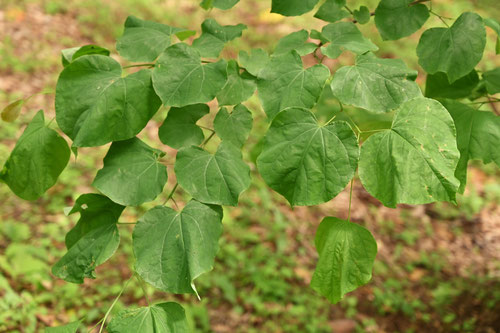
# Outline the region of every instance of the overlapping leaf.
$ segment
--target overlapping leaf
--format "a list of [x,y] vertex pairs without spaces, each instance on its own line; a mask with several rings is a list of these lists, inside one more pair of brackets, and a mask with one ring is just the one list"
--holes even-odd
[[346,0],[326,0],[318,10],[314,16],[322,20],[329,22],[335,22],[347,17],[350,15],[344,8],[346,4]]
[[319,293],[327,298],[330,302],[335,303],[342,299],[344,295],[369,282],[372,276],[372,268],[377,252],[377,244],[370,232],[366,229],[354,223],[333,217],[326,217],[321,223],[316,233],[315,244],[319,255],[319,259],[313,276],[311,282],[311,287]]
[[419,58],[419,63],[427,73],[432,74],[439,72],[443,72],[447,74],[449,82],[452,83],[462,77],[470,73],[482,58],[483,52],[486,42],[486,31],[481,17],[474,13],[467,12],[461,15],[450,28],[432,28],[424,32],[420,39],[417,49],[417,54]]
[[19,139],[0,173],[0,180],[6,183],[17,196],[26,200],[34,200],[40,197],[50,188],[54,185],[69,161],[70,151],[66,142],[57,132],[49,128],[45,123],[43,111],[40,110],[33,118]]
[[365,24],[369,22],[371,15],[369,10],[368,7],[364,6],[359,6],[361,7],[357,10],[353,10],[353,15],[356,21],[360,24]]
[[171,40],[171,36],[184,30],[155,22],[140,19],[134,16],[129,16],[125,22],[123,35],[118,38],[116,47],[119,54],[123,57],[128,60],[137,62],[142,61],[147,62],[154,61],[170,44]]
[[316,205],[330,200],[343,190],[353,176],[357,166],[359,151],[356,136],[348,124],[344,122],[334,122],[324,126],[320,126],[311,112],[303,109],[288,109],[278,114],[273,121],[266,136],[262,152],[256,161],[260,174],[268,185],[287,199],[292,206],[299,205]]
[[241,151],[229,142],[222,142],[215,154],[211,154],[199,147],[194,147],[184,148],[178,151],[175,166],[175,171],[178,182],[182,188],[189,192],[195,199],[205,203],[236,206],[238,202],[239,194],[249,187],[251,181],[249,168],[242,159]]
[[240,51],[239,56],[239,62],[245,69],[249,73],[256,77],[260,76],[260,73],[266,66],[269,62],[269,56],[265,50],[261,49],[254,49],[249,53],[244,51]]
[[109,57],[101,55],[87,55],[76,59],[63,70],[59,77],[56,90],[56,117],[59,127],[74,141],[72,146],[79,147],[98,146],[113,141],[130,139],[140,132],[162,104],[156,95],[151,84],[151,70],[142,70],[122,78],[122,69],[119,63]]
[[139,332],[144,333],[182,333],[189,332],[189,328],[184,309],[178,303],[172,302],[165,302],[135,309],[124,309],[115,315],[107,327],[108,332],[113,333],[135,333]]
[[207,104],[195,104],[180,108],[172,107],[169,111],[164,123],[160,126],[158,134],[161,142],[173,148],[178,149],[184,147],[188,147],[192,145],[198,145],[202,143],[204,139],[204,135],[202,129],[195,123],[204,116],[208,114],[210,109]]
[[95,278],[94,268],[103,263],[111,257],[118,247],[120,239],[117,226],[116,224],[121,213],[125,207],[115,204],[105,197],[97,194],[87,194],[79,197],[70,213],[80,212],[80,218],[76,226],[67,234],[66,239],[67,253],[53,266],[52,271],[54,275],[66,281],[76,283],[83,283],[85,277],[90,278]]
[[251,130],[253,121],[251,112],[243,105],[240,104],[234,107],[233,111],[229,113],[226,108],[221,108],[214,119],[214,128],[218,136],[224,141],[229,142],[238,148],[243,146],[249,135]]
[[445,73],[439,72],[435,74],[428,74],[427,76],[425,92],[425,96],[433,98],[450,98],[454,99],[463,98],[470,96],[479,83],[479,77],[476,71],[474,70],[467,75],[450,84]]
[[129,140],[113,142],[107,154],[104,159],[104,165],[102,169],[98,171],[93,183],[96,188],[115,202],[127,206],[137,205],[154,200],[157,195],[161,193],[167,180],[167,172],[166,167],[158,160],[165,155],[162,151],[152,148],[137,138],[134,138]]
[[368,39],[364,37],[354,23],[350,22],[338,22],[329,24],[323,28],[322,35],[331,43],[321,48],[321,52],[328,57],[334,59],[341,55],[344,49],[351,51],[357,54],[362,54],[371,51],[377,51],[379,48]]
[[359,107],[375,112],[388,112],[395,109],[404,102],[415,97],[421,96],[421,92],[418,86],[414,81],[417,75],[417,71],[411,70],[399,59],[381,59],[376,57],[372,54],[368,53],[357,57],[355,66],[345,66],[339,69],[335,74],[331,84],[333,93],[342,103]]
[[498,68],[488,71],[483,74],[483,79],[484,79],[487,92],[492,95],[500,92],[500,67],[498,67]]
[[457,134],[457,143],[460,154],[460,159],[454,175],[461,181],[460,190],[461,194],[464,191],[467,179],[467,169],[468,161],[472,159],[480,159],[486,164],[492,162],[500,166],[500,151],[499,147],[500,139],[500,117],[497,116],[490,112],[477,110],[458,102],[448,100],[442,102],[452,116],[455,123]]
[[224,44],[238,37],[241,37],[243,31],[247,28],[245,24],[241,24],[230,26],[222,26],[213,19],[206,19],[202,24],[202,35],[193,42],[192,46],[197,49],[202,57],[213,58],[217,58],[224,47]]
[[213,268],[214,259],[218,249],[218,241],[222,231],[222,210],[220,206],[205,205],[197,201],[191,200],[180,213],[164,206],[158,206],[148,211],[137,223],[133,233],[133,246],[136,259],[136,272],[146,281],[158,289],[174,293],[197,293],[193,281],[202,274],[209,271]]
[[449,113],[440,103],[434,100],[425,98],[416,98],[403,103],[396,113],[391,128],[372,135],[362,144],[359,166],[359,176],[366,190],[385,205],[389,207],[395,207],[397,203],[416,204],[423,204],[438,201],[444,201],[455,202],[456,193],[459,186],[459,182],[454,175],[459,158],[459,152],[457,148],[455,126]]
[[235,105],[244,102],[252,96],[257,87],[255,78],[246,72],[240,73],[240,69],[236,61],[232,60],[229,60],[227,66],[227,73],[228,77],[225,85],[222,89],[216,96],[219,103],[219,105]]
[[84,46],[65,49],[61,50],[62,58],[62,63],[64,67],[65,67],[78,58],[85,55],[97,54],[106,56],[110,56],[110,51],[106,49],[96,45],[86,45]]
[[271,119],[282,110],[291,107],[297,107],[312,108],[317,101],[330,74],[329,69],[323,65],[317,65],[304,69],[302,63],[300,56],[296,51],[292,51],[284,55],[273,57],[269,63],[260,73],[258,84],[259,97],[262,102],[264,110],[269,118]]
[[210,102],[216,95],[224,86],[227,79],[226,62],[222,60],[215,63],[202,64],[199,52],[195,49],[183,43],[179,43],[169,47],[159,58],[155,67],[152,77],[155,90],[160,97],[164,105],[180,107],[193,104]]
[[313,43],[306,43],[310,33],[303,29],[302,30],[294,32],[280,39],[277,44],[273,54],[275,56],[283,55],[293,50],[297,51],[298,54],[302,56],[312,53],[316,49],[317,45]]
[[286,16],[298,16],[310,11],[315,7],[319,0],[272,0],[272,4],[271,11],[273,13],[277,13]]
[[429,10],[425,4],[419,3],[415,4],[413,0],[381,0],[375,11],[375,23],[379,32],[384,40],[396,40],[410,35],[420,29],[430,16]]

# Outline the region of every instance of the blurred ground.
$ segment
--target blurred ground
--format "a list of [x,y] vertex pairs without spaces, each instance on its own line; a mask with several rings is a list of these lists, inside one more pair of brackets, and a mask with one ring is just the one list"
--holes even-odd
[[[192,296],[174,296],[156,292],[152,298],[156,301],[175,299],[185,307],[191,324],[199,332],[496,332],[500,329],[500,172],[496,166],[471,163],[467,192],[458,199],[458,207],[443,203],[421,206],[403,206],[393,210],[384,207],[364,191],[359,181],[355,181],[352,219],[368,228],[374,234],[379,248],[372,281],[334,306],[308,288],[317,256],[313,243],[315,230],[322,218],[329,215],[347,218],[348,194],[346,190],[330,202],[316,207],[290,209],[282,198],[268,189],[255,172],[252,187],[243,194],[238,207],[225,209],[224,232],[215,270],[197,279],[201,302]],[[64,216],[63,208],[71,205],[79,194],[94,191],[89,186],[107,148],[81,149],[77,162],[72,160],[55,187],[37,202],[26,202],[14,197],[6,186],[0,186],[0,332],[39,332],[47,325],[57,325],[81,318],[89,329],[100,319],[131,274],[132,258],[130,238],[132,227],[123,225],[121,230],[122,242],[116,256],[97,269],[97,280],[91,280],[80,286],[61,282],[50,275],[50,267],[64,252],[64,236],[78,218]],[[233,10],[205,12],[197,6],[197,1],[165,0],[0,0],[0,106],[14,99],[54,87],[60,69],[60,49],[92,43],[114,50],[114,39],[121,34],[123,21],[130,14],[176,26],[197,29],[205,17],[213,17],[225,24],[246,23],[249,27],[242,39],[231,43],[224,52],[224,57],[235,57],[237,50],[261,47],[270,50],[279,37],[301,28],[320,27],[321,23],[310,14],[300,18],[286,18],[269,14],[269,0],[252,1],[242,0]],[[38,109],[43,108],[48,119],[54,118],[53,93],[34,97],[14,124],[0,122],[0,165],[4,162],[26,124]],[[420,33],[401,41],[382,42],[372,22],[361,28],[380,47],[379,56],[403,58],[411,68],[418,68],[415,49]],[[477,10],[485,17],[500,17],[500,6],[496,0],[470,1],[433,0],[435,12],[454,18],[464,11]],[[248,104],[256,118],[250,141],[244,148],[246,160],[252,165],[267,124],[254,98]],[[167,110],[162,109],[140,136],[166,152],[173,163],[176,152],[154,139]],[[140,287],[133,280],[113,311],[118,311],[126,306],[146,305]],[[499,65],[499,57],[493,54],[495,37],[489,30],[488,45],[480,69],[487,70]],[[133,222],[147,210],[165,199],[164,194],[154,202],[139,208],[127,208],[121,221]],[[326,93],[317,109],[318,114],[333,112],[337,105]],[[326,63],[332,68],[352,62],[351,55],[344,55],[337,60]],[[441,25],[435,17],[431,17],[427,26]],[[175,197],[181,203],[190,197],[181,193]],[[377,1],[362,1],[374,9]],[[166,188],[170,189],[175,182],[172,175]],[[352,8],[357,8],[358,1],[348,1]],[[420,73],[418,82],[423,83],[426,77]],[[205,121],[210,126],[212,114]]]

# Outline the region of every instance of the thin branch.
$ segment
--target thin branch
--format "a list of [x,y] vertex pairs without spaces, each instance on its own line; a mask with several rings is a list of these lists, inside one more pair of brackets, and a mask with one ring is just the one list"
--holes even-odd
[[124,291],[134,276],[135,272],[127,281],[120,292],[115,299],[108,310],[107,311],[103,319],[102,318],[102,323],[100,328],[99,333],[102,333],[108,317],[111,312],[111,311],[116,304],[118,300],[121,296]]

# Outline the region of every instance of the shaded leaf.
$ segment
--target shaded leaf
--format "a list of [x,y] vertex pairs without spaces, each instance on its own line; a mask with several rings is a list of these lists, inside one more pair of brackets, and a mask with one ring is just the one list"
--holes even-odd
[[137,62],[141,61],[148,62],[153,61],[171,44],[171,36],[185,30],[159,23],[140,19],[134,16],[128,16],[125,22],[123,35],[117,39],[116,47],[119,54],[124,58],[128,60]]
[[325,66],[319,64],[304,70],[300,56],[295,50],[284,55],[273,57],[267,66],[261,71],[258,82],[259,97],[262,102],[263,108],[269,118],[271,119],[282,110],[291,107],[297,107],[312,108],[317,101],[330,74],[329,69]]
[[294,32],[284,37],[279,40],[273,53],[274,56],[282,55],[294,50],[301,56],[307,55],[312,52],[316,49],[317,45],[313,43],[306,43],[309,36],[309,34],[305,29],[298,31]]
[[75,60],[62,71],[57,82],[55,107],[57,123],[63,132],[73,139],[73,146],[78,147],[98,146],[113,141],[130,139],[139,133],[156,112],[161,104],[152,87],[150,70],[142,70],[123,78],[121,65],[110,57],[99,55],[89,55]]
[[254,77],[247,73],[246,72],[240,73],[240,69],[237,62],[233,60],[229,60],[227,66],[227,80],[225,85],[222,89],[216,96],[219,103],[219,105],[235,105],[245,101],[253,95],[256,89],[257,85]]
[[359,176],[366,190],[386,206],[395,208],[397,203],[416,204],[424,204],[439,201],[447,201],[455,203],[459,182],[454,175],[459,158],[459,152],[457,148],[455,126],[449,113],[440,103],[434,100],[425,98],[415,98],[402,104],[396,112],[391,128],[374,134],[367,139],[362,146],[359,164]]
[[487,92],[492,95],[500,92],[500,67],[498,67],[494,69],[483,73],[483,79],[484,79]]
[[429,10],[425,4],[412,4],[415,0],[381,0],[375,11],[375,23],[378,30],[384,40],[396,40],[408,36],[412,34],[422,27],[429,17]]
[[253,121],[251,112],[243,105],[240,104],[234,107],[233,111],[229,113],[226,108],[221,108],[214,119],[214,128],[218,136],[224,141],[230,142],[230,143],[239,148],[243,146],[249,135],[252,127]]
[[500,167],[500,151],[498,147],[500,140],[500,117],[497,116],[490,112],[477,110],[461,103],[455,101],[447,100],[442,102],[453,118],[456,127],[457,135],[457,143],[460,154],[460,159],[455,174],[461,183],[459,191],[464,192],[467,180],[467,169],[468,161],[474,159],[482,160],[485,164],[493,162]]
[[496,49],[495,47],[496,54],[500,54],[500,22],[492,18],[489,18],[484,20],[484,24],[494,30],[497,34]]
[[400,59],[381,59],[376,57],[372,54],[368,53],[357,57],[355,66],[343,66],[336,72],[332,81],[331,86],[333,93],[342,103],[359,107],[375,112],[387,112],[397,108],[402,103],[409,99],[421,96],[421,92],[418,86],[414,81],[417,75],[417,71],[411,70]]
[[364,37],[354,23],[350,22],[338,22],[329,24],[323,28],[322,35],[331,43],[321,48],[321,52],[329,58],[336,59],[342,53],[344,49],[351,51],[357,54],[362,54],[371,51],[377,51],[379,48],[368,39]]
[[43,111],[40,110],[32,119],[17,142],[14,148],[0,173],[0,180],[6,183],[13,192],[18,196],[26,200],[33,200],[37,199],[53,186],[69,161],[70,151],[67,143],[57,132],[49,128],[45,123]]
[[259,172],[267,184],[273,189],[284,196],[292,206],[299,205],[316,205],[330,200],[343,190],[353,176],[357,166],[359,151],[356,137],[350,126],[344,122],[335,122],[320,127],[311,111],[300,109],[289,109],[279,113],[273,121],[269,130],[266,135],[262,152],[257,160],[257,164]]
[[84,194],[79,196],[74,205],[67,215],[68,215],[78,212],[80,213],[80,217],[77,223],[66,235],[65,240],[66,248],[69,249],[88,233],[94,229],[111,224],[116,224],[121,214],[125,207],[115,203],[105,196],[98,194],[91,193],[89,194]]
[[354,10],[353,15],[356,21],[361,24],[365,24],[369,22],[371,15],[369,9],[365,6],[360,6],[359,10]]
[[193,281],[205,272],[212,270],[218,247],[219,238],[222,232],[222,210],[220,206],[205,205],[197,201],[192,200],[179,212],[164,206],[158,206],[148,211],[136,224],[133,234],[133,246],[136,259],[136,271],[144,280],[160,290],[175,293],[197,293]]
[[243,30],[247,29],[246,25],[243,24],[222,26],[213,19],[209,18],[202,23],[202,32],[201,36],[193,41],[192,46],[199,52],[202,57],[213,58],[217,58],[224,47],[224,44],[236,38],[241,37]]
[[463,98],[470,96],[478,84],[479,82],[479,77],[476,71],[474,70],[467,75],[450,84],[446,73],[438,72],[435,74],[428,74],[427,76],[425,92],[425,97],[438,98],[450,98],[454,99]]
[[175,165],[175,171],[179,185],[193,196],[193,198],[204,203],[237,206],[239,194],[248,188],[251,180],[249,167],[243,162],[240,150],[228,142],[222,142],[219,146],[217,152],[213,155],[199,147],[182,148],[178,153]]
[[68,324],[62,326],[54,327],[46,327],[45,329],[45,333],[77,333],[79,327],[82,321],[83,320],[77,320],[79,321],[72,322]]
[[347,12],[344,8],[346,4],[346,0],[326,0],[313,17],[329,22],[335,22],[347,17],[351,15]]
[[169,47],[159,58],[154,69],[152,78],[155,90],[160,97],[164,105],[180,107],[193,104],[210,102],[224,86],[227,79],[226,64],[224,60],[214,63],[202,64],[200,56],[197,50],[183,43],[179,43]]
[[222,10],[226,10],[230,9],[236,5],[240,0],[203,0],[200,4],[201,7],[207,10],[212,8],[214,7]]
[[325,217],[316,231],[315,245],[319,255],[319,259],[313,276],[311,282],[311,287],[319,293],[327,298],[331,303],[336,303],[342,299],[344,295],[369,282],[372,276],[372,271],[373,265],[377,252],[377,243],[369,231],[363,227],[351,222],[332,217]]
[[315,7],[319,0],[272,0],[271,13],[277,13],[286,16],[298,16],[310,11]]
[[188,147],[192,145],[198,145],[202,143],[204,139],[204,135],[202,129],[196,125],[199,119],[208,114],[210,109],[207,104],[195,104],[179,108],[173,107],[170,109],[164,122],[160,127],[158,134],[161,142],[173,148],[178,149],[184,147]]
[[454,23],[450,28],[432,28],[425,31],[421,37],[417,49],[417,54],[419,58],[419,63],[427,73],[434,74],[437,72],[443,72],[447,74],[449,82],[452,83],[458,79],[470,73],[479,62],[482,57],[486,42],[486,33],[482,19],[478,14],[466,12],[462,14]]
[[127,206],[133,206],[154,200],[162,191],[167,179],[167,172],[166,167],[158,160],[165,155],[162,151],[152,148],[137,138],[134,138],[129,140],[113,142],[104,159],[104,164],[103,168],[99,170],[94,180],[92,185],[112,200],[117,203]]

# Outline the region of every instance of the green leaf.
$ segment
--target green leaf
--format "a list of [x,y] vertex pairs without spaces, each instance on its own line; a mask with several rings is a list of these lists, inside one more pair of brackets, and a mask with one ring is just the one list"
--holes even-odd
[[325,217],[321,223],[316,233],[315,244],[319,255],[319,259],[311,283],[311,287],[319,293],[327,298],[331,303],[336,303],[342,299],[344,295],[369,282],[372,276],[372,271],[373,265],[377,252],[377,243],[369,231],[363,227],[351,222],[332,217]]
[[247,29],[247,26],[243,24],[222,26],[213,19],[211,18],[206,20],[201,24],[202,32],[201,36],[193,41],[192,46],[199,52],[202,57],[213,58],[217,58],[224,47],[224,44],[236,38],[241,37],[243,30]]
[[133,232],[133,246],[136,259],[136,271],[144,280],[160,290],[175,293],[197,293],[193,281],[201,275],[213,269],[214,260],[219,248],[218,243],[222,230],[222,210],[220,206],[206,205],[192,199],[180,212],[164,206],[158,206],[148,211],[137,223]]
[[412,4],[413,0],[381,0],[375,11],[375,23],[378,30],[384,40],[396,40],[411,35],[422,27],[429,17],[429,10],[425,4]]
[[139,332],[144,333],[185,333],[190,331],[188,325],[184,309],[178,303],[172,302],[165,302],[135,309],[124,309],[114,316],[107,327],[108,333],[135,333]]
[[353,15],[356,21],[361,24],[365,24],[369,22],[371,15],[369,9],[365,6],[360,6],[359,10],[354,10]]
[[256,77],[258,77],[263,68],[268,64],[270,60],[267,52],[262,49],[254,49],[249,53],[242,51],[239,52],[239,62],[246,70],[249,73]]
[[4,108],[2,109],[1,113],[1,117],[3,121],[8,122],[14,122],[18,117],[22,109],[22,108],[26,101],[25,99],[19,99],[9,104]]
[[78,212],[80,213],[80,218],[77,223],[66,235],[65,242],[67,249],[69,249],[88,233],[94,229],[104,226],[117,223],[120,216],[125,207],[115,203],[105,196],[98,194],[91,193],[81,195],[76,201],[72,209],[68,213],[68,215]]
[[253,95],[257,86],[255,79],[249,74],[245,72],[241,73],[237,62],[233,60],[229,60],[227,66],[227,81],[225,85],[222,89],[216,96],[219,103],[219,105],[235,105],[245,101]]
[[347,17],[351,15],[343,8],[346,4],[346,0],[326,0],[322,6],[319,9],[314,16],[319,19],[329,22],[335,22]]
[[493,162],[500,166],[500,150],[497,148],[500,141],[500,118],[490,112],[477,110],[458,102],[449,100],[444,100],[443,104],[452,116],[455,123],[457,134],[457,143],[460,154],[460,159],[454,175],[461,181],[459,192],[463,193],[466,185],[467,177],[467,169],[468,161],[472,159],[477,159],[482,160],[485,164]]
[[141,61],[148,62],[154,61],[171,43],[171,36],[184,30],[155,22],[143,20],[133,16],[128,16],[125,22],[123,35],[118,38],[116,46],[118,53],[127,60],[137,62]]
[[251,181],[249,168],[242,159],[241,151],[229,142],[222,142],[219,146],[216,154],[211,154],[199,147],[194,147],[182,148],[177,154],[175,166],[175,171],[179,185],[192,195],[193,198],[204,203],[237,206],[239,195],[249,187]]
[[252,127],[253,121],[251,112],[243,105],[240,104],[234,107],[233,111],[229,113],[226,108],[221,108],[214,119],[214,128],[218,136],[224,141],[230,142],[230,143],[239,148],[243,146],[249,135]]
[[486,72],[484,72],[483,77],[487,91],[488,93],[492,95],[500,92],[500,67],[498,67],[494,69]]
[[227,79],[226,62],[222,60],[215,63],[202,64],[200,56],[197,50],[183,43],[179,43],[169,47],[160,57],[157,62],[152,74],[153,84],[156,92],[160,97],[164,105],[180,107],[193,104],[210,102],[224,86]]
[[110,55],[110,51],[106,49],[96,45],[86,45],[84,46],[65,49],[61,50],[62,58],[62,63],[65,68],[68,65],[73,61],[82,56],[96,54],[100,55],[109,56]]
[[226,10],[230,9],[236,5],[240,0],[203,0],[200,4],[201,7],[207,10],[212,8],[214,7],[222,10]]
[[467,75],[459,79],[451,84],[448,82],[448,78],[446,74],[438,71],[436,74],[428,74],[426,82],[425,96],[432,98],[449,98],[456,99],[468,97],[472,94],[479,82],[479,77],[476,71],[474,70]]
[[271,13],[277,13],[286,16],[299,16],[303,14],[312,10],[318,2],[320,0],[272,0],[272,4]]
[[447,74],[449,82],[452,83],[458,79],[470,73],[479,62],[482,57],[486,42],[486,33],[482,19],[480,16],[474,13],[463,13],[454,23],[450,28],[432,28],[424,32],[420,39],[417,49],[417,54],[419,58],[419,63],[427,73],[434,74],[437,72],[443,72]]
[[112,200],[117,203],[127,206],[133,206],[154,200],[162,191],[167,179],[167,172],[166,167],[158,160],[165,155],[162,151],[152,148],[137,138],[133,138],[129,140],[113,142],[109,150],[104,159],[104,165],[102,169],[98,171],[92,185]]
[[377,51],[379,48],[368,39],[364,37],[354,23],[350,22],[338,22],[329,24],[323,28],[322,35],[331,43],[321,48],[321,52],[329,58],[336,59],[342,53],[344,49],[351,51],[357,54],[362,54],[371,51]]
[[484,20],[484,24],[492,29],[497,33],[497,37],[496,48],[495,47],[496,54],[500,54],[500,23],[496,20],[492,18],[489,18]]
[[322,126],[318,124],[314,116],[310,111],[301,109],[289,109],[279,113],[273,121],[269,130],[266,135],[262,152],[257,160],[258,169],[265,182],[273,189],[284,196],[292,206],[299,205],[316,205],[330,200],[343,190],[352,178],[357,166],[359,150],[355,134],[346,122],[335,122]]
[[417,71],[411,70],[400,59],[380,59],[369,53],[357,57],[355,66],[345,66],[341,68],[336,72],[332,81],[331,86],[333,93],[342,103],[359,107],[374,112],[388,112],[396,108],[404,102],[412,98],[421,96],[421,92],[418,86],[414,81],[417,75]]
[[192,30],[184,30],[182,31],[176,32],[175,35],[180,41],[183,41],[188,38],[196,35],[196,31]]
[[200,119],[209,113],[209,107],[205,104],[195,104],[179,108],[173,107],[170,109],[164,122],[160,127],[158,134],[161,142],[173,148],[178,149],[184,147],[188,147],[192,145],[198,145],[202,143],[204,139],[204,134],[201,128],[195,124]]
[[[94,270],[97,266],[102,264],[111,257],[119,246],[120,238],[116,222],[111,219],[101,220],[105,223],[100,223],[96,220],[89,220],[81,213],[82,222],[74,228],[77,230],[67,239],[67,244],[72,245],[68,249],[67,253],[53,266],[52,273],[56,276],[68,282],[76,283],[80,284],[84,282],[84,278],[96,278]],[[112,208],[117,210],[119,208]]]
[[374,134],[367,139],[362,146],[359,164],[359,176],[366,190],[386,206],[395,208],[397,203],[416,204],[424,204],[439,201],[447,201],[455,203],[459,182],[454,175],[459,158],[459,152],[457,148],[455,126],[449,113],[440,103],[434,100],[425,98],[415,98],[402,104],[396,113],[391,128]]
[[301,57],[313,52],[316,49],[317,45],[313,43],[306,43],[309,36],[309,34],[305,29],[298,31],[294,32],[284,37],[279,40],[273,54],[275,56],[283,55],[293,50],[297,51]]
[[62,326],[54,327],[46,327],[45,329],[45,333],[77,333],[79,327],[82,321],[83,320],[77,320],[79,321],[72,322],[68,324]]
[[78,147],[98,146],[113,141],[130,139],[139,133],[156,112],[161,104],[152,87],[150,70],[142,70],[123,78],[121,65],[110,57],[99,55],[89,55],[76,59],[62,71],[57,82],[55,106],[57,123],[63,132],[73,139],[73,146]]
[[70,155],[70,151],[67,143],[57,132],[49,128],[45,123],[43,111],[40,110],[33,118],[19,139],[0,173],[0,180],[6,183],[15,194],[21,198],[27,200],[34,200],[39,198],[50,188],[56,183],[57,179],[67,165]]
[[292,107],[312,108],[317,101],[330,74],[329,69],[325,66],[319,64],[306,69],[303,68],[302,61],[299,54],[294,50],[284,55],[273,57],[267,66],[261,71],[258,83],[258,87],[259,97],[262,102],[264,110],[269,118],[271,119],[282,110]]

